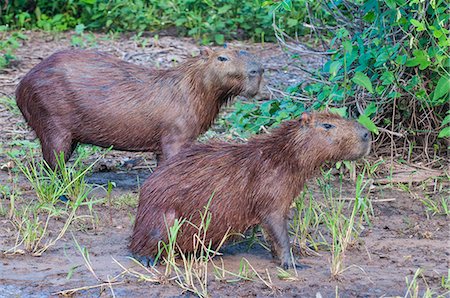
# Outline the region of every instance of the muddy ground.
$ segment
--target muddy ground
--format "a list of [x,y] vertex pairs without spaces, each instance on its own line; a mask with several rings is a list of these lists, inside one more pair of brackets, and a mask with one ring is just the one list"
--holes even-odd
[[[291,280],[281,280],[278,276],[277,264],[266,249],[257,244],[249,248],[249,242],[228,245],[222,249],[224,266],[229,271],[238,272],[240,263],[243,258],[247,259],[265,281],[254,276],[254,281],[227,282],[216,279],[210,267],[208,286],[211,297],[265,297],[269,296],[294,297],[381,297],[404,296],[407,291],[406,276],[410,281],[418,267],[424,270],[423,276],[429,288],[438,293],[446,292],[441,287],[441,277],[448,275],[450,255],[450,239],[448,217],[435,215],[428,217],[420,199],[425,194],[421,191],[405,192],[391,186],[376,186],[370,193],[374,210],[371,226],[366,226],[358,241],[351,246],[345,256],[345,265],[348,269],[337,279],[330,278],[330,252],[319,249],[318,254],[302,255],[302,263],[311,267],[297,272],[299,276]],[[160,283],[141,280],[126,274],[110,286],[98,286],[123,271],[114,260],[126,267],[140,269],[129,259],[128,244],[135,212],[138,187],[150,173],[154,163],[151,154],[115,152],[111,151],[103,158],[88,179],[90,183],[103,185],[110,181],[115,181],[117,186],[112,193],[113,205],[99,204],[94,208],[98,220],[93,228],[89,221],[74,224],[63,238],[40,257],[35,257],[28,254],[0,254],[0,297],[41,297],[56,296],[58,292],[69,289],[94,286],[93,288],[79,291],[73,295],[85,297],[111,296],[126,297],[189,297],[193,294],[185,292],[172,282]],[[114,55],[139,64],[161,67],[169,67],[198,51],[199,46],[189,39],[163,37],[156,41],[150,38],[145,47],[139,46],[142,42],[129,37],[113,39],[98,34],[95,45],[86,41],[88,46],[95,46]],[[26,72],[43,58],[56,50],[69,47],[71,33],[53,35],[28,32],[29,40],[15,53],[19,60],[0,74],[0,93],[11,96],[17,83]],[[15,175],[11,174],[11,161],[5,152],[11,149],[11,143],[18,140],[35,140],[34,135],[23,122],[21,115],[15,115],[6,105],[0,105],[1,146],[0,157],[0,185],[9,185],[21,193],[16,204],[24,204],[35,197],[35,193],[22,175],[13,183]],[[228,46],[252,51],[259,55],[266,68],[266,84],[274,89],[280,89],[305,78],[305,74],[295,67],[294,62],[275,44],[252,44],[235,42]],[[8,251],[15,243],[16,231],[7,215],[0,217],[0,252]],[[74,239],[88,250],[93,269],[98,279],[87,269],[80,252],[76,247]],[[314,57],[304,57],[302,66],[313,69],[322,62]],[[352,198],[355,187],[352,182],[344,181],[342,195]],[[103,199],[107,193],[98,187],[91,195]],[[272,92],[265,88],[258,100],[263,100],[272,96]],[[311,183],[315,198],[321,198],[319,190]],[[420,294],[427,288],[420,278]],[[2,198],[2,204],[10,204],[9,198]],[[449,192],[442,192],[434,196],[447,196]],[[56,223],[54,227],[55,233],[60,226]],[[216,263],[220,265],[220,258],[215,258]]]

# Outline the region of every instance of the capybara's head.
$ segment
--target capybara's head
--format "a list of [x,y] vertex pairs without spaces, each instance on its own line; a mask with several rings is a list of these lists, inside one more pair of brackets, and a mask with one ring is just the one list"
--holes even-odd
[[208,84],[215,86],[220,83],[220,90],[229,90],[230,95],[241,95],[247,97],[253,97],[259,92],[264,70],[262,64],[251,54],[242,50],[235,50],[225,49],[214,51],[208,48],[206,48],[201,51],[201,56],[208,66],[205,70],[205,78]]
[[301,116],[299,120],[301,128],[297,137],[300,139],[306,138],[311,142],[309,147],[319,156],[324,156],[323,160],[335,161],[342,160],[356,160],[366,155],[370,152],[371,138],[370,132],[360,124],[353,120],[348,120],[336,114],[323,112],[321,113],[308,113],[304,112]]

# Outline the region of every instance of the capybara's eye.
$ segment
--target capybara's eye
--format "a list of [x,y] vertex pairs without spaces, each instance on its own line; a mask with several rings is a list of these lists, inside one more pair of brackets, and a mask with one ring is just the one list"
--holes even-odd
[[217,59],[222,62],[230,60],[229,59],[229,58],[225,56],[219,56]]
[[335,128],[335,126],[331,124],[325,123],[321,124],[321,126],[327,130],[332,129],[330,128]]

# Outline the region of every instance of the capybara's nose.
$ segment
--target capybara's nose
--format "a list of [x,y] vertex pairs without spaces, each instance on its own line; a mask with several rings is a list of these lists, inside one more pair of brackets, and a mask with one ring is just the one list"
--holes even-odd
[[241,56],[249,56],[249,52],[243,50],[239,50],[238,55]]
[[364,142],[368,142],[370,139],[370,134],[367,130],[364,134],[363,132],[362,139]]
[[357,128],[359,136],[360,136],[362,142],[367,142],[371,141],[371,135],[370,133],[365,127],[358,123],[356,123]]
[[259,76],[263,74],[264,72],[264,70],[261,64],[255,62],[251,62],[249,66],[248,67],[248,74],[251,76]]

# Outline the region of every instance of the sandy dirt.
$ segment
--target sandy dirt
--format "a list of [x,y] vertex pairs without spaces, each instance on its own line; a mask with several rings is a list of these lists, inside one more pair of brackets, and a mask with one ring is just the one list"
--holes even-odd
[[[350,247],[345,256],[345,271],[337,280],[330,277],[330,251],[319,250],[317,254],[303,255],[300,260],[311,268],[298,271],[298,277],[292,269],[293,280],[281,280],[278,276],[277,263],[268,251],[258,244],[250,246],[248,241],[227,245],[220,251],[224,254],[213,261],[219,266],[222,258],[226,270],[238,272],[242,258],[247,259],[265,281],[253,276],[254,281],[243,281],[233,282],[218,279],[213,275],[213,267],[209,268],[208,289],[211,297],[336,297],[381,297],[404,296],[407,291],[406,276],[410,280],[418,268],[422,268],[428,287],[438,293],[446,292],[441,287],[441,277],[448,275],[450,256],[450,233],[448,217],[438,215],[427,217],[424,206],[419,199],[425,194],[418,190],[411,193],[384,186],[377,186],[369,193],[373,203],[374,215],[371,226],[367,225],[358,240]],[[91,184],[105,185],[109,181],[115,181],[117,186],[112,193],[112,206],[106,203],[97,205],[94,210],[97,220],[95,226],[88,220],[76,222],[64,237],[39,258],[28,254],[2,254],[14,246],[17,233],[7,215],[0,216],[0,297],[42,297],[57,296],[59,291],[92,286],[93,288],[76,292],[74,296],[89,297],[190,297],[194,295],[181,289],[173,281],[159,283],[141,280],[130,275],[124,275],[110,286],[98,287],[123,271],[116,261],[126,268],[134,268],[141,272],[145,272],[129,259],[128,245],[135,211],[138,188],[144,179],[149,176],[154,163],[151,154],[115,152],[111,151],[103,158],[88,179]],[[95,47],[132,62],[159,67],[169,67],[198,51],[199,47],[192,40],[168,37],[160,38],[157,43],[151,38],[146,47],[138,47],[132,38],[107,39],[105,35],[98,35]],[[13,94],[15,85],[29,69],[54,51],[70,47],[70,33],[53,35],[28,32],[29,39],[17,52],[18,61],[0,75],[0,93],[9,96]],[[7,107],[0,104],[1,147],[5,149],[0,152],[0,184],[14,187],[21,193],[16,203],[23,206],[36,195],[22,174],[15,183],[10,170],[11,160],[5,153],[11,149],[11,143],[18,140],[34,140],[35,136],[24,123],[21,115],[15,115]],[[282,88],[305,78],[305,74],[296,69],[294,61],[275,44],[249,44],[236,42],[228,45],[241,49],[247,49],[259,55],[266,68],[265,83],[274,88]],[[74,239],[88,250],[93,269],[98,279],[86,267],[80,252],[76,247]],[[352,182],[344,181],[342,195],[352,198],[355,187]],[[301,62],[311,70],[322,62],[313,57],[304,57]],[[96,189],[91,195],[103,199],[107,194],[101,189]],[[263,100],[272,97],[271,93],[266,88],[258,100]],[[315,198],[322,198],[320,191],[311,183]],[[57,233],[62,224],[56,221],[50,229]],[[9,204],[11,198],[1,198],[3,206]],[[425,290],[424,281],[420,279],[420,294]],[[88,214],[87,208],[82,208],[79,214]],[[446,196],[449,192],[443,192],[434,196]]]

